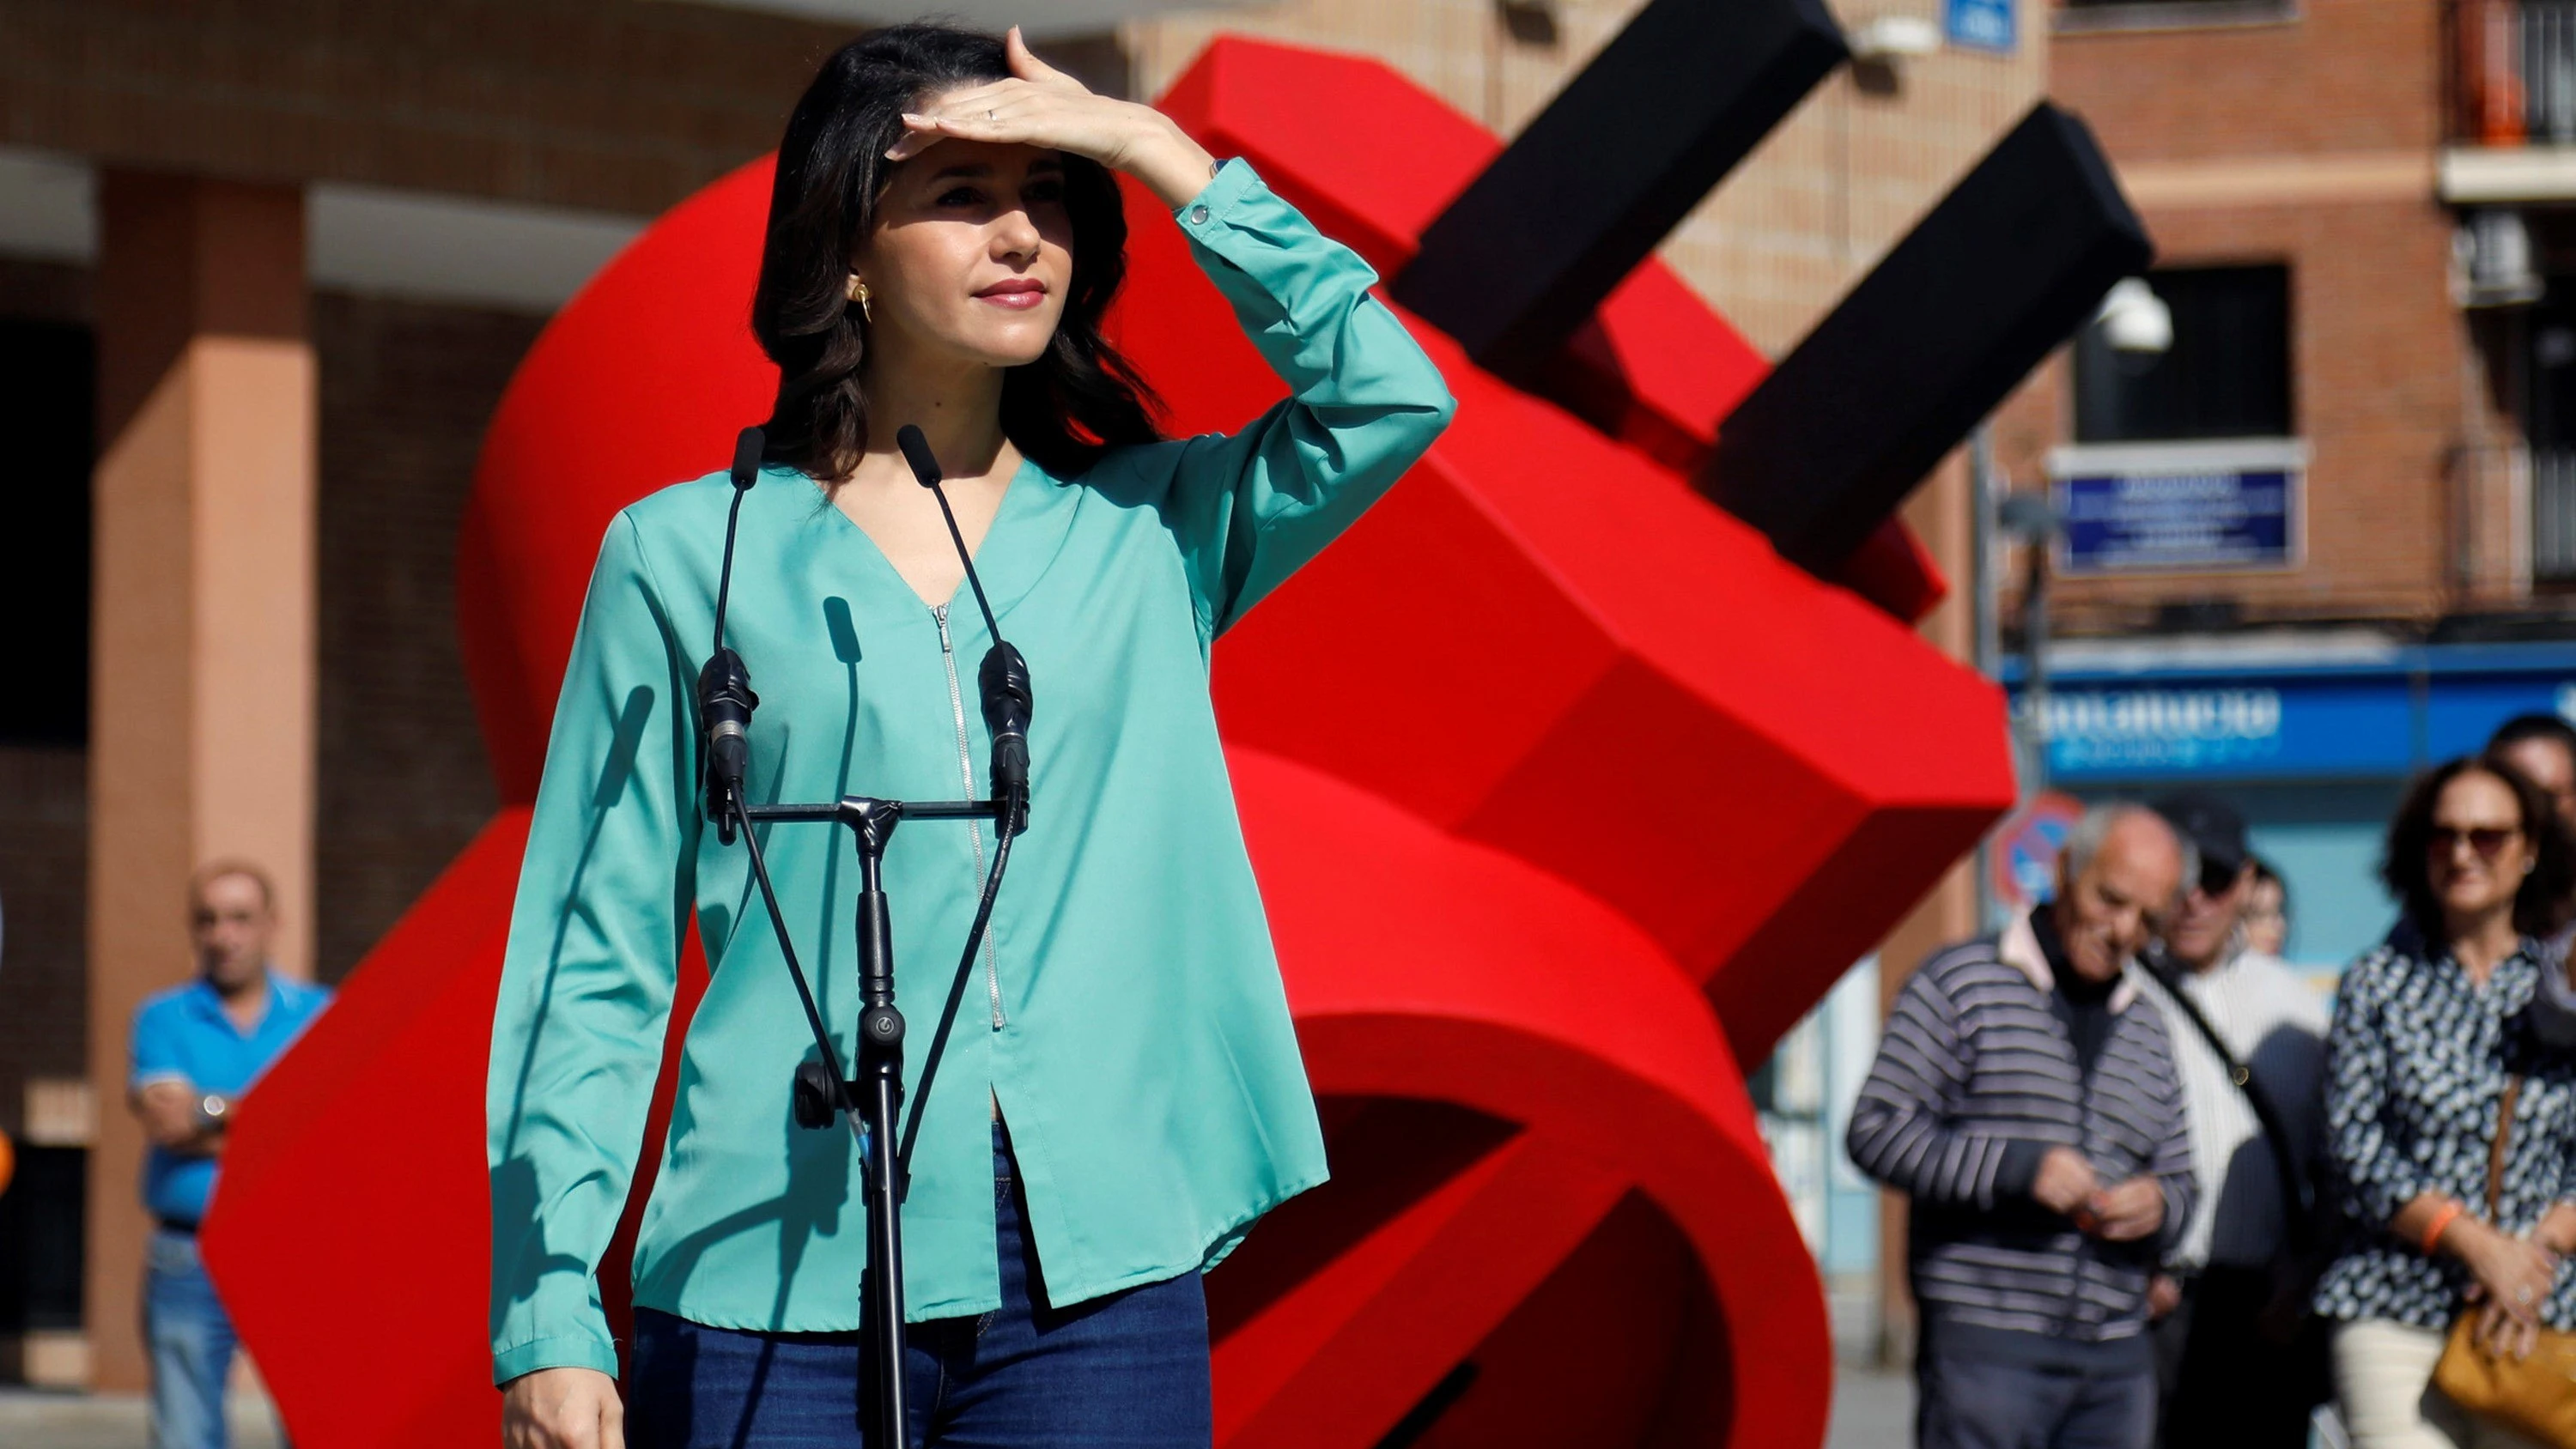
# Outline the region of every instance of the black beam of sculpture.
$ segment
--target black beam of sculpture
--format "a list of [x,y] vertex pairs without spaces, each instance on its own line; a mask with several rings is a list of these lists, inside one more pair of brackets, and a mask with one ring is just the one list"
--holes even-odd
[[1485,369],[1526,387],[1621,281],[1810,90],[1848,56],[1840,30],[1819,0],[1652,0],[1421,235],[1418,254],[1392,285],[1397,300],[1450,335]]
[[2113,282],[2143,270],[2153,255],[2145,230],[2120,194],[2108,165],[2081,120],[2043,101],[1981,161],[1775,369],[1725,420],[1699,483],[1716,501],[1767,535],[1783,555],[1813,572],[1830,573],[1880,524],[1953,445],[2052,350],[2087,320]]

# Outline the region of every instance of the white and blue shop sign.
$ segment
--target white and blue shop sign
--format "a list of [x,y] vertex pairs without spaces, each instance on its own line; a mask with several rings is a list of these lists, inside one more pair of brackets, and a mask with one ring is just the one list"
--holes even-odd
[[[2124,658],[2122,649],[2071,645],[2052,667],[2045,723],[2051,779],[2066,784],[2198,780],[2291,781],[2404,777],[2426,765],[2477,750],[2501,721],[2523,713],[2554,713],[2576,719],[2576,642],[2360,646],[2323,639],[2303,648],[2295,643],[2231,658],[2222,652]],[[2008,673],[2017,713],[2024,711],[2017,663]]]
[[2090,445],[2056,449],[2048,460],[2054,500],[2062,526],[2053,563],[2059,572],[2072,575],[2245,571],[2295,567],[2304,541],[2301,513],[2308,446],[2296,439],[2246,439],[2172,444]]

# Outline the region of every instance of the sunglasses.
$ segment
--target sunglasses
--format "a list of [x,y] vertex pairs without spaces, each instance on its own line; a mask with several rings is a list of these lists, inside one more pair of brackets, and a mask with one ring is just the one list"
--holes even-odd
[[2427,840],[2428,853],[2435,858],[2447,859],[2464,840],[2479,858],[2492,861],[2514,840],[2523,833],[2516,827],[2480,827],[2462,828],[2436,825],[2430,830]]

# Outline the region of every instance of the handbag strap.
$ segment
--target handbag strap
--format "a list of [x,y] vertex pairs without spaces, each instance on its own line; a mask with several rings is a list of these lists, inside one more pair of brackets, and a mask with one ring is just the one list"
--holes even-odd
[[2153,962],[2149,970],[2208,1046],[2250,1108],[2270,1148],[2284,1208],[2285,1227],[2293,1244],[2305,1245],[2313,1233],[2313,1190],[2299,1166],[2299,1155],[2284,1119],[2245,1063],[2241,1062],[2183,987],[2181,977],[2168,961]]
[[2523,1077],[2516,1072],[2507,1076],[2499,1101],[2497,1130],[2490,1150],[2486,1183],[2487,1218],[2490,1225],[2498,1225],[2501,1213],[2500,1200],[2508,1153],[2510,1136]]

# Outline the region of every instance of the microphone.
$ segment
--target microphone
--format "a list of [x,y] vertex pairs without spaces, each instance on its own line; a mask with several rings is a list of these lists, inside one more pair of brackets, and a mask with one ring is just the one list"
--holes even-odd
[[740,433],[729,476],[735,491],[729,508],[716,608],[713,650],[697,678],[702,748],[702,779],[706,811],[716,824],[720,844],[733,844],[738,803],[748,763],[748,731],[759,700],[750,687],[747,668],[738,653],[725,645],[725,627],[735,540],[741,501],[756,481],[765,443],[764,429],[752,426]]
[[995,799],[1003,802],[1007,815],[997,827],[1015,835],[1026,829],[1029,791],[1030,761],[1027,733],[1033,709],[1033,693],[1027,663],[1015,646],[999,640],[985,654],[978,671],[982,710],[993,744],[991,771]]
[[1004,805],[1005,815],[996,825],[1004,834],[1015,835],[1026,829],[1030,766],[1027,732],[1033,711],[1033,691],[1026,661],[1016,648],[1004,640],[941,484],[944,476],[919,427],[908,423],[897,430],[896,443],[919,483],[934,493],[993,643],[978,668],[982,712],[993,742],[991,770],[994,798]]

